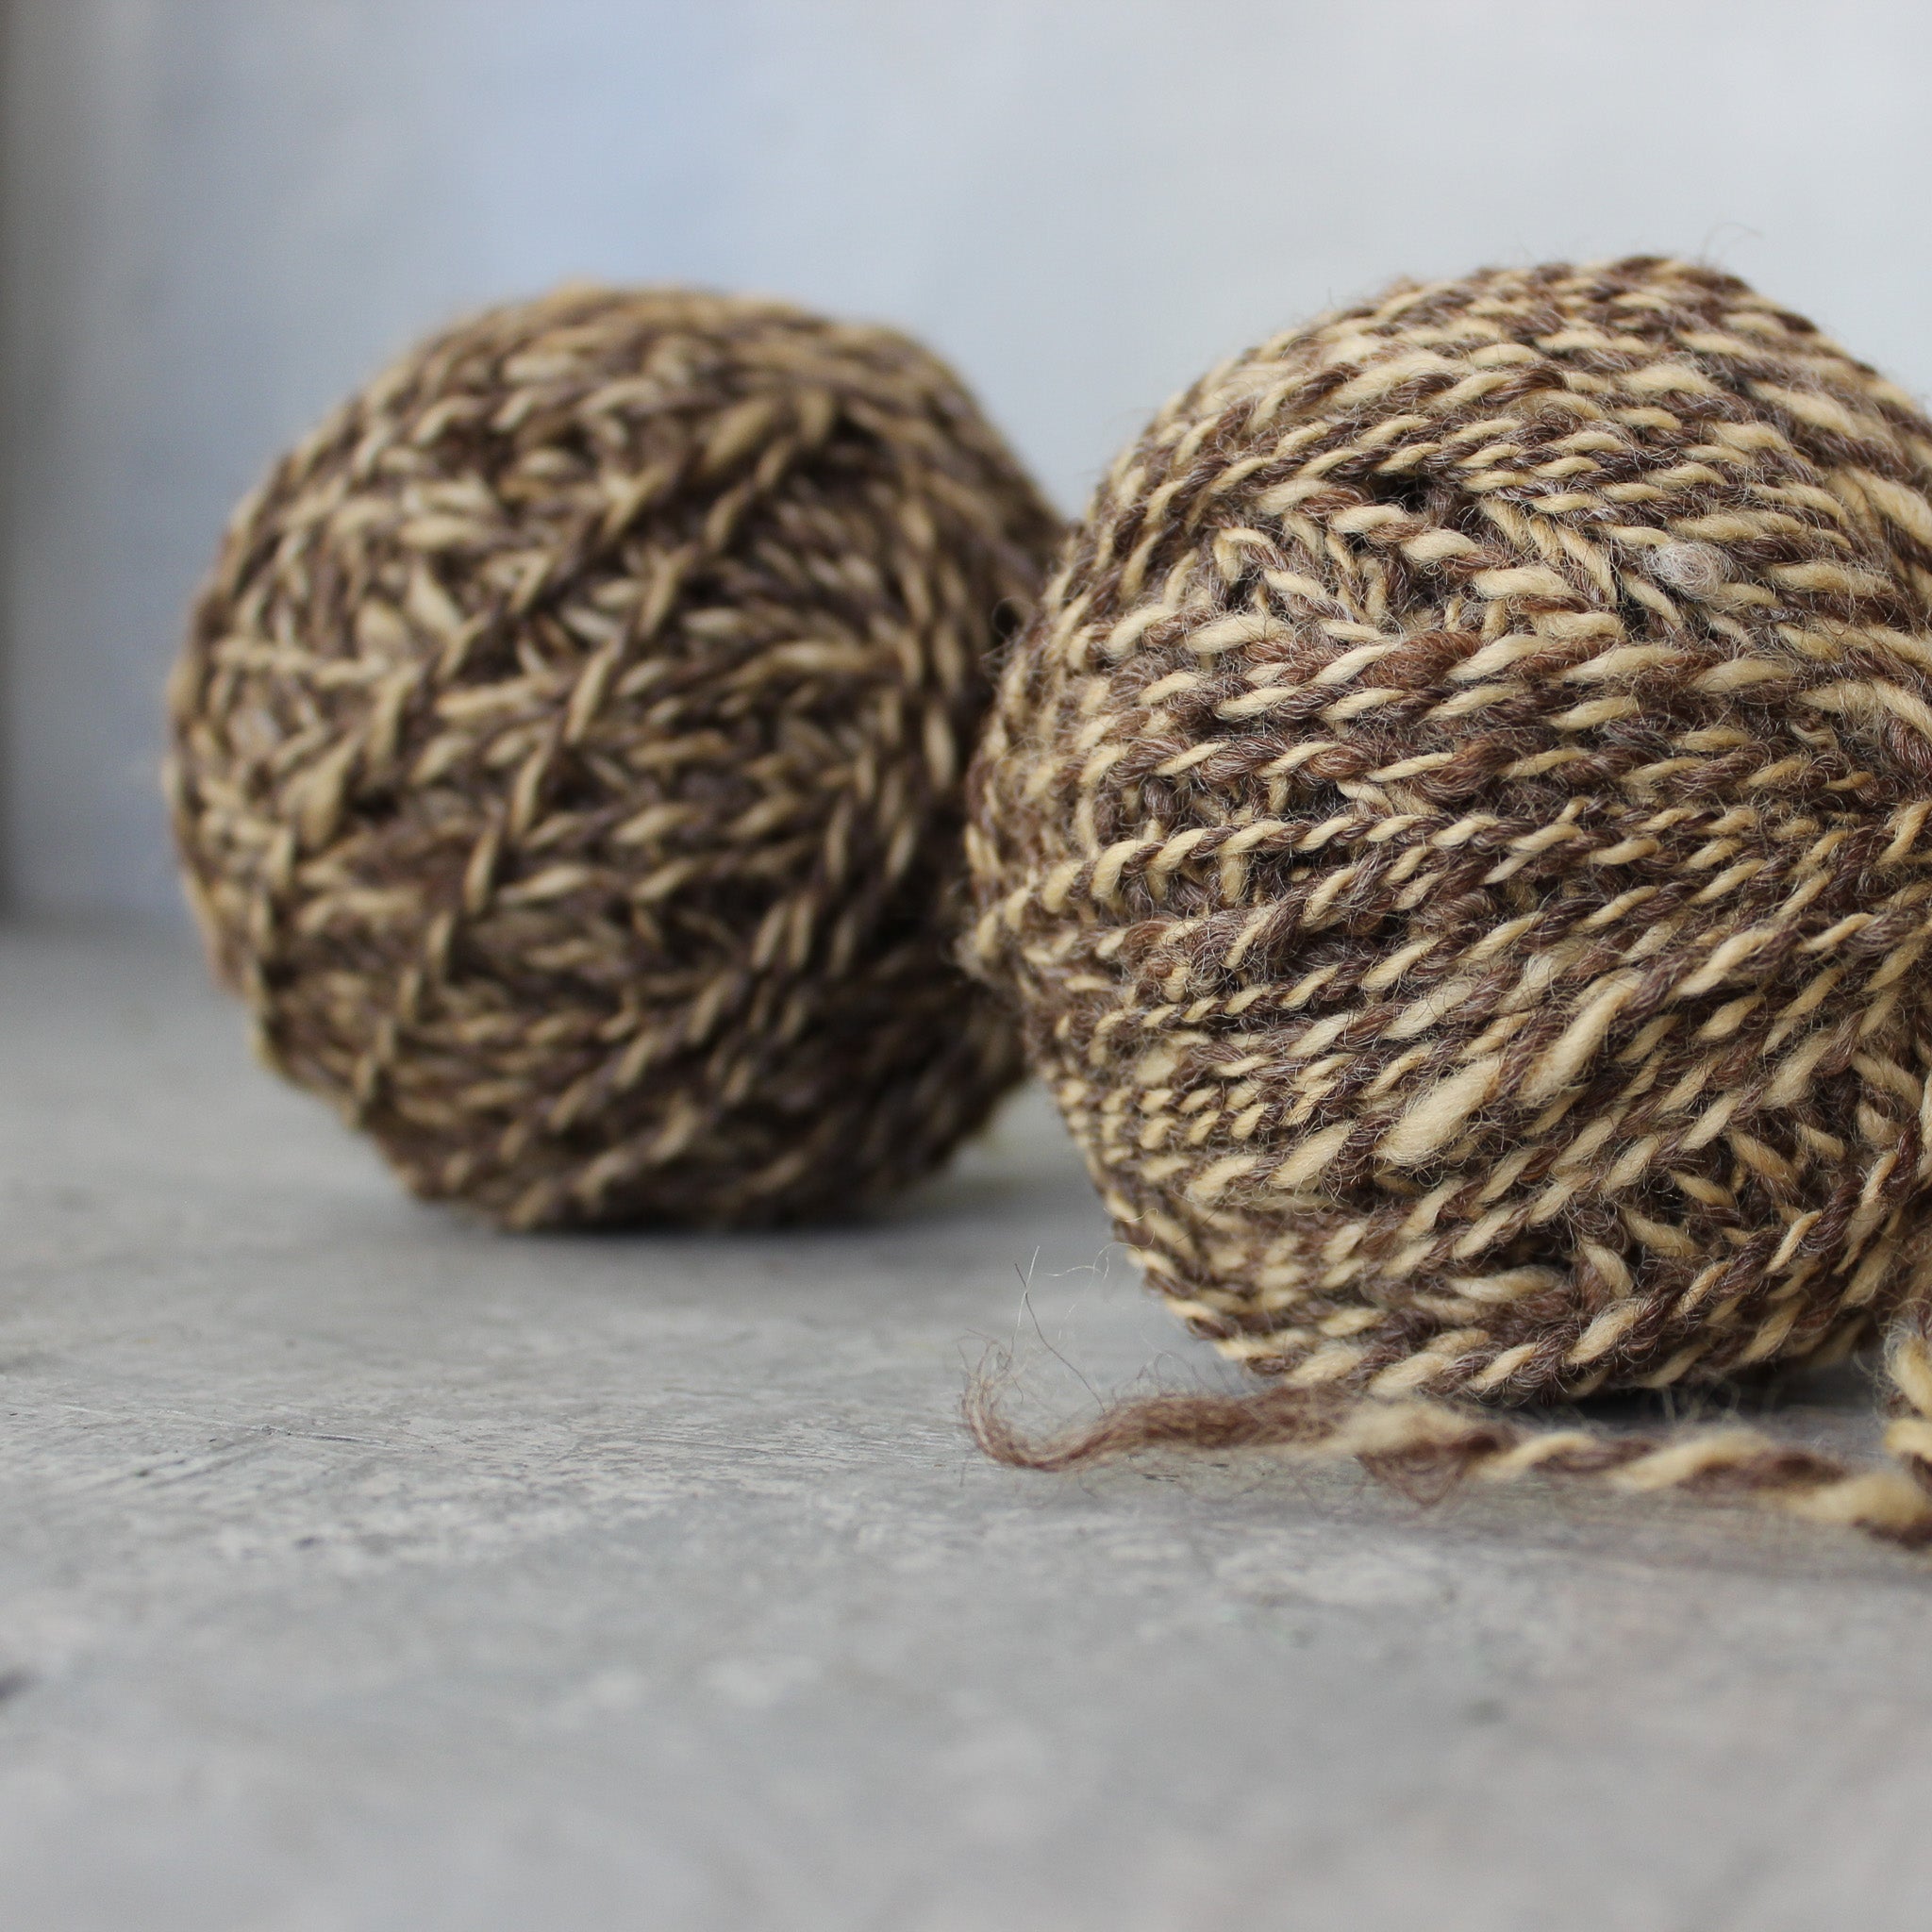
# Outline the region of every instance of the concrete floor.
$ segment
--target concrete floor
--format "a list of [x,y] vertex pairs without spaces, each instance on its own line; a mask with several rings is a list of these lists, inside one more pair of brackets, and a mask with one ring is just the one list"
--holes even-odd
[[[1088,1398],[1052,1349],[1102,1381],[1218,1374],[1108,1255],[1105,1225],[1055,1124],[1030,1100],[949,1176],[865,1227],[791,1237],[506,1239],[408,1202],[324,1109],[259,1074],[183,944],[13,931],[0,953],[0,1923],[53,1932],[618,1927],[944,1932],[1282,1926],[1556,1932],[1923,1932],[1932,1914],[1932,1561],[1750,1513],[1529,1488],[1422,1509],[1341,1474],[1259,1460],[1116,1466],[1075,1478],[1013,1474],[977,1460],[954,1420],[966,1364],[1018,1333],[1037,1400],[1064,1415]],[[1847,1441],[1871,1437],[1857,1382],[1817,1392],[1778,1425]]]

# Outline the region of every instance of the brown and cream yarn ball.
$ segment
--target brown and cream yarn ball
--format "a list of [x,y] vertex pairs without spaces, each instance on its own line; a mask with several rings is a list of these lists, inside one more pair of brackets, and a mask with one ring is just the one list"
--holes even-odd
[[514,1226],[632,1220],[744,1224],[836,1209],[927,1171],[984,1117],[1018,1068],[1009,1022],[951,962],[964,764],[986,703],[988,653],[1031,605],[1055,522],[951,372],[896,333],[832,323],[783,306],[678,291],[575,291],[478,316],[421,347],[327,420],[237,512],[173,686],[172,807],[190,891],[221,974],[247,997],[269,1061],[344,1107],[421,1194],[463,1198]]
[[[1616,1472],[1629,1486],[1725,1485],[1910,1539],[1932,1533],[1929,1500],[1899,1471],[1861,1474],[1744,1432],[1680,1441],[1540,1433],[1435,1396],[1518,1402],[1714,1381],[1760,1365],[1832,1357],[1890,1323],[1900,1402],[1932,1407],[1921,1308],[1932,991],[1932,427],[1902,391],[1735,277],[1645,258],[1407,286],[1273,340],[1216,370],[1164,410],[1107,477],[1005,676],[973,783],[977,969],[1018,995],[1031,1044],[1118,1225],[1175,1309],[1231,1356],[1277,1379],[1254,1398],[1159,1397],[1036,1455],[1009,1437],[991,1447],[1041,1461],[1153,1440],[1330,1441],[1389,1466]],[[1927,1468],[1932,1427],[1907,1417],[1890,1438],[1907,1470]]]

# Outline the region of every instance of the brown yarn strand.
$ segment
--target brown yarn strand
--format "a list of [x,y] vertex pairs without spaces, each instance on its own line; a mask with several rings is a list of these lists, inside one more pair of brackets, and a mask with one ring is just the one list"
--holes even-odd
[[[1932,1540],[1932,1359],[1925,1311],[1932,1003],[1932,426],[1897,388],[1731,275],[1646,257],[1412,285],[1281,336],[1217,369],[1166,408],[1106,478],[1007,670],[971,783],[975,971],[1006,989],[1124,1241],[1191,1328],[1271,1381],[1253,1394],[1155,1396],[1053,1441],[1026,1440],[982,1384],[968,1417],[989,1454],[1044,1468],[1157,1443],[1291,1445],[1424,1480],[1554,1474],[1738,1496],[1911,1543]],[[1737,1427],[1647,1438],[1521,1424],[1497,1407],[1724,1381],[1766,1366],[1837,1359],[1886,1333],[1892,1466],[1859,1470]]]
[[249,1001],[265,1058],[369,1130],[415,1191],[466,1201],[513,1227],[627,1221],[756,1223],[841,1209],[933,1168],[1018,1074],[1011,1021],[951,959],[963,897],[962,770],[990,694],[989,655],[1032,608],[1057,523],[953,374],[906,338],[765,303],[674,290],[573,290],[468,320],[396,364],[301,443],[236,514],[173,683],[170,800],[191,894],[218,972]]

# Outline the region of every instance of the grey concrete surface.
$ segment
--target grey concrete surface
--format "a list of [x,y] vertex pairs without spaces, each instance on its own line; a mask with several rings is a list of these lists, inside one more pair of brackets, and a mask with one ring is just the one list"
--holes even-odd
[[[1028,1099],[950,1175],[862,1227],[761,1238],[503,1239],[399,1198],[374,1159],[320,1108],[262,1076],[179,944],[13,930],[0,947],[0,1924],[48,1932],[647,1927],[920,1932],[1283,1927],[1506,1932],[1920,1932],[1932,1916],[1932,1564],[1796,1524],[1539,1489],[1421,1507],[1345,1475],[1271,1461],[1144,1461],[1068,1479],[984,1466],[954,1421],[963,1373],[990,1339],[1021,1339],[1034,1400],[1065,1414],[1088,1398],[1052,1349],[1100,1382],[1217,1373],[1108,1257],[1105,1227],[1054,1124]],[[1777,1425],[1853,1441],[1871,1436],[1857,1383],[1809,1392]]]

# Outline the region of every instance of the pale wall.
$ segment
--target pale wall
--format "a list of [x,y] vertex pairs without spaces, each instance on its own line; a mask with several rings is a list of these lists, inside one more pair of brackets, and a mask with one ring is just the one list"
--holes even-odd
[[187,595],[228,506],[279,445],[387,355],[457,308],[571,275],[694,279],[775,291],[920,330],[956,359],[1069,506],[1149,409],[1213,356],[1394,275],[1643,248],[1703,252],[1761,282],[1921,390],[1932,386],[1932,264],[1923,211],[1932,162],[1932,9],[1907,4],[1559,0],[1365,0],[1321,6],[1218,0],[14,0],[4,103],[7,456],[5,869],[15,901],[37,908],[158,910],[175,902],[154,784],[158,692]]

